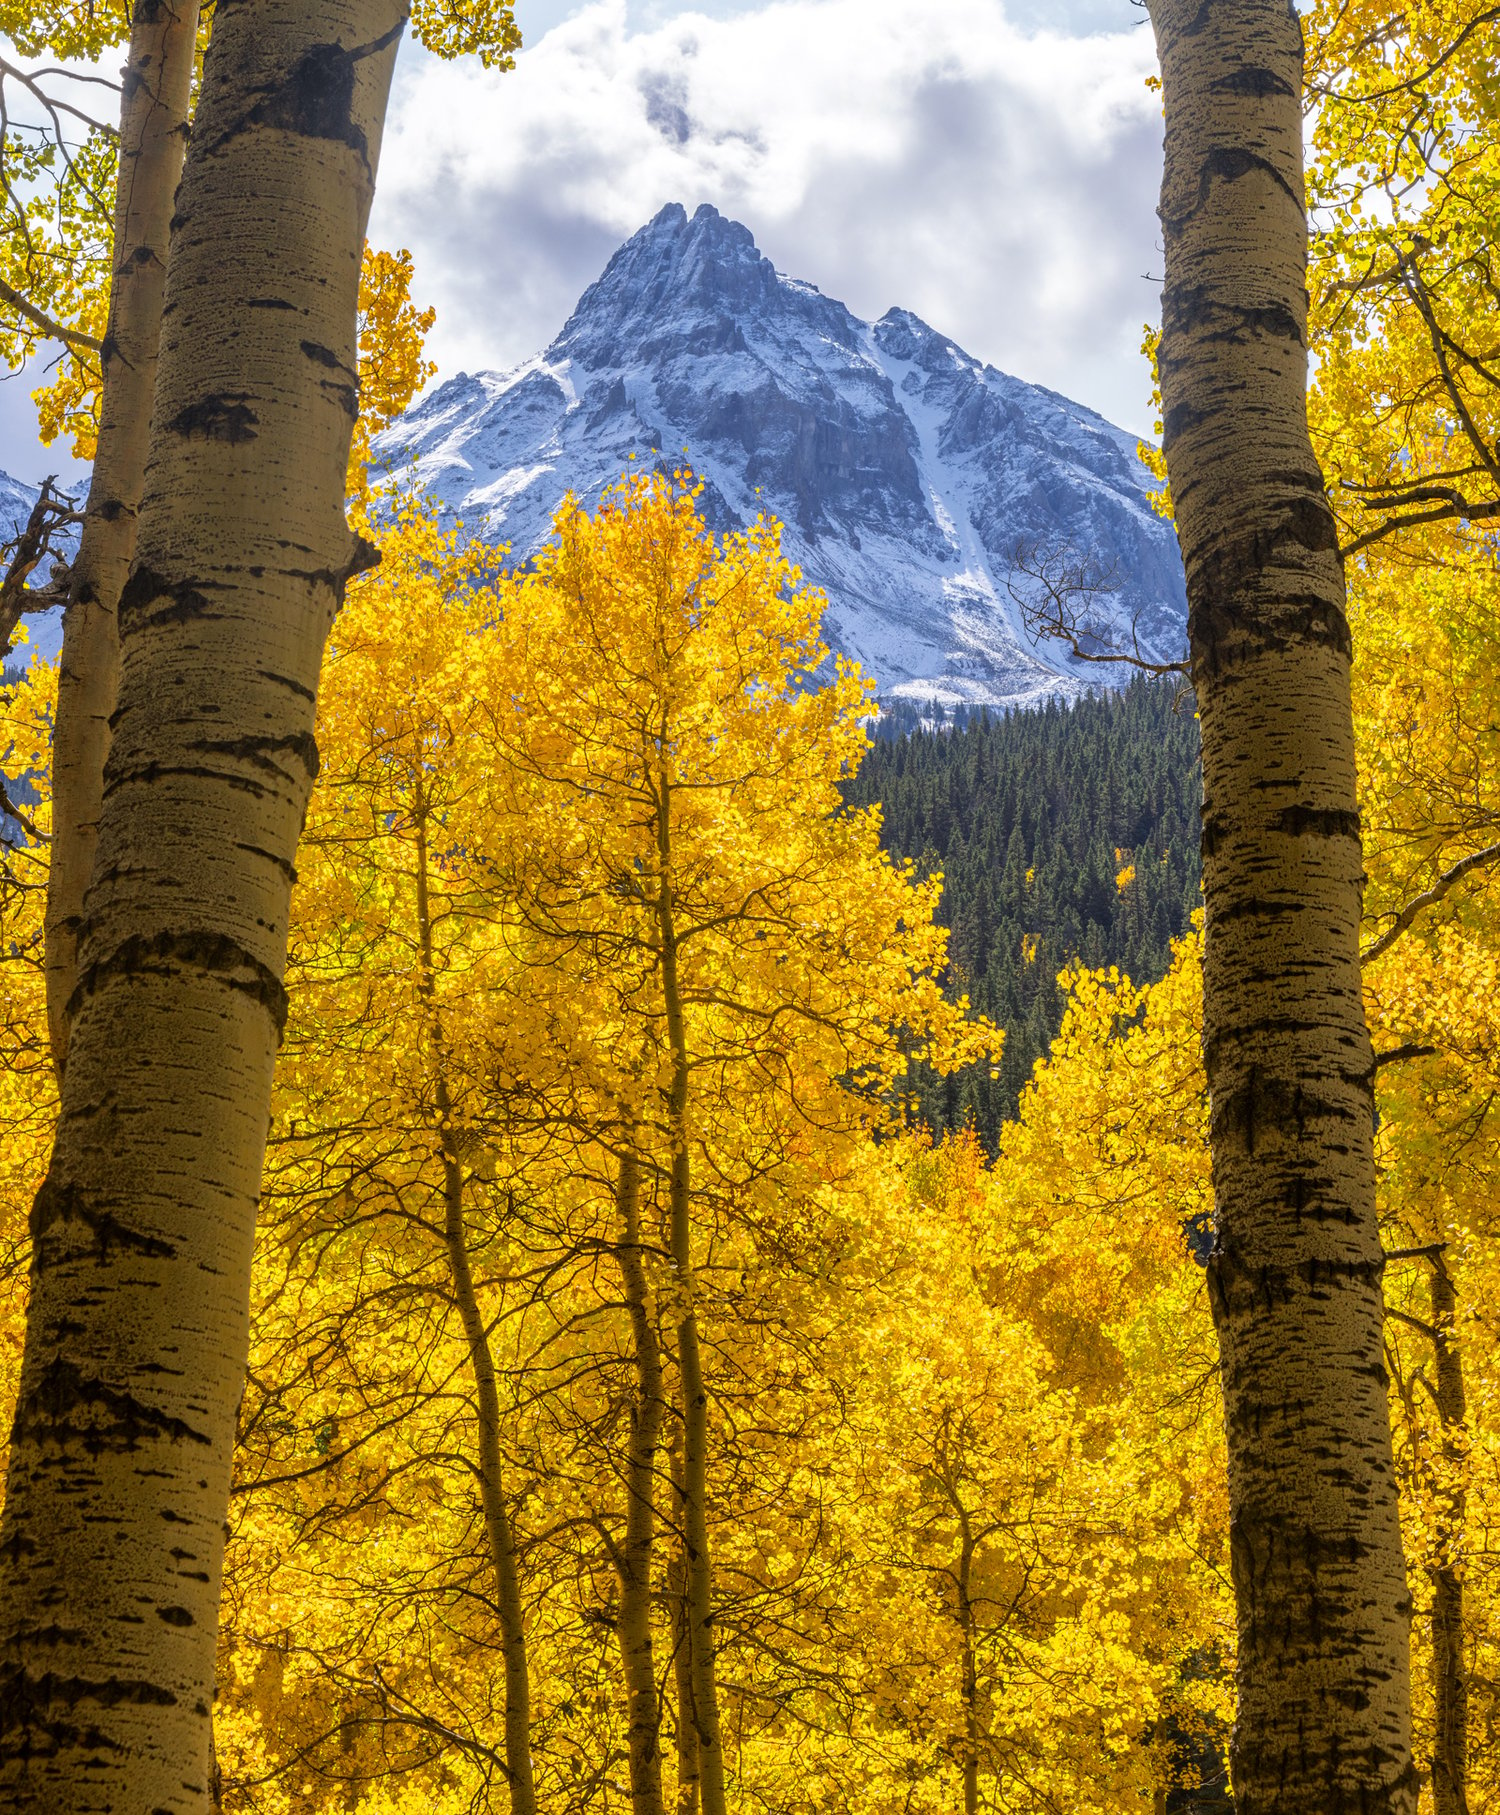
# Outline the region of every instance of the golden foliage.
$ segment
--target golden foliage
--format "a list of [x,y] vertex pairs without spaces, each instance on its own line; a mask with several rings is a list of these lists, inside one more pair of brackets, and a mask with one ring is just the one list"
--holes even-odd
[[438,368],[424,356],[424,341],[437,316],[434,308],[418,309],[411,297],[413,270],[410,251],[384,252],[365,245],[358,297],[359,411],[351,444],[348,477],[349,496],[368,508],[372,483],[368,470],[374,438],[397,419]]
[[[602,1807],[624,1780],[624,1712],[614,1628],[634,1336],[619,1295],[614,1183],[623,1142],[640,1158],[647,1293],[671,1380],[679,1297],[664,1227],[671,1152],[660,945],[649,906],[665,860],[674,886],[691,1086],[692,1240],[711,1401],[710,1526],[722,1620],[718,1658],[734,1798],[784,1809],[947,1810],[967,1769],[1009,1808],[1115,1810],[1171,1778],[1173,1750],[1219,1719],[1225,1651],[1215,1417],[1191,1315],[1201,1279],[1185,1240],[1203,1192],[1192,1071],[1127,984],[1078,976],[1064,1035],[993,1170],[968,1139],[935,1150],[902,1127],[903,1075],[914,1054],[946,1069],[999,1040],[942,997],[945,935],[932,919],[940,889],[880,853],[877,814],[844,811],[838,785],[865,748],[866,683],[818,642],[819,596],[798,587],[769,522],[718,542],[699,523],[691,486],[636,477],[590,515],[570,503],[535,570],[517,577],[408,506],[381,529],[382,567],[355,585],[336,627],[319,708],[322,766],[300,858],[289,976],[295,1006],[277,1079],[227,1575],[216,1744],[227,1808],[460,1811],[504,1799],[497,1613],[475,1479],[476,1411],[443,1219],[456,1163],[464,1236],[499,1384],[506,1495],[517,1538],[542,1807]],[[7,1107],[17,1129],[0,1182],[15,1265],[52,1115],[34,927],[46,799],[8,862],[27,886],[6,894]],[[657,1459],[657,1655],[665,1752],[680,1719],[671,1686],[674,1413]],[[51,677],[41,668],[6,700],[7,773],[41,766]],[[2,1338],[12,1367],[22,1321],[13,1297]],[[1140,1075],[1151,1076],[1144,1122],[1126,1100]],[[1186,960],[1159,1000],[1191,999]]]

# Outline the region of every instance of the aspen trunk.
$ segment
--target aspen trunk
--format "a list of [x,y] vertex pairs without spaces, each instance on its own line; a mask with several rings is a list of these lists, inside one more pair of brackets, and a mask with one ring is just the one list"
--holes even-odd
[[434,955],[428,881],[427,808],[419,781],[415,807],[417,909],[422,967],[421,989],[429,1017],[428,1032],[435,1059],[434,1091],[443,1176],[444,1230],[453,1293],[464,1331],[475,1392],[481,1502],[492,1568],[501,1633],[506,1692],[504,1737],[507,1778],[513,1815],[536,1815],[536,1798],[530,1750],[530,1686],[524,1615],[517,1569],[514,1533],[505,1501],[500,1440],[501,1418],[497,1377],[487,1331],[474,1284],[464,1215],[462,1163],[454,1139],[451,1095],[445,1067],[445,1045],[435,1002]]
[[1436,1399],[1441,1428],[1440,1452],[1446,1476],[1439,1489],[1439,1560],[1431,1570],[1433,1597],[1430,1623],[1435,1721],[1434,1752],[1431,1767],[1434,1815],[1467,1815],[1468,1679],[1464,1655],[1464,1595],[1463,1556],[1467,1501],[1465,1478],[1467,1463],[1466,1400],[1460,1349],[1456,1337],[1457,1294],[1443,1254],[1434,1254],[1430,1289],[1436,1365]]
[[99,429],[86,511],[70,579],[59,673],[52,765],[53,824],[46,917],[46,977],[49,1035],[55,1067],[61,1077],[66,1055],[69,1005],[77,980],[78,933],[96,845],[109,729],[119,681],[118,605],[134,550],[145,477],[173,204],[183,165],[199,9],[196,0],[137,0],[123,85],[109,314],[101,355],[103,385]]
[[54,1155],[34,1207],[31,1294],[0,1541],[0,1810],[204,1812],[208,1808],[217,1615],[235,1426],[247,1352],[250,1260],[276,1048],[286,1004],[282,981],[293,860],[315,765],[314,703],[323,643],[359,548],[343,517],[345,470],[355,407],[355,323],[360,257],[404,0],[265,0],[219,7],[172,235],[148,465],[134,563],[120,602],[122,672],[92,877],[80,930],[78,982]]
[[691,1161],[687,1129],[690,1065],[679,973],[671,879],[670,815],[672,810],[670,782],[663,773],[659,778],[658,854],[660,865],[657,911],[664,1005],[672,1070],[668,1105],[671,1147],[669,1198],[670,1247],[677,1276],[680,1316],[677,1328],[679,1372],[682,1397],[682,1517],[686,1567],[686,1601],[700,1796],[703,1815],[726,1815],[725,1784],[714,1653],[712,1572],[707,1523],[708,1401],[699,1347],[691,1237]]
[[957,1606],[962,1638],[962,1700],[965,1724],[963,1768],[963,1802],[965,1815],[977,1815],[979,1804],[978,1788],[979,1722],[976,1655],[974,1645],[974,1624],[971,1585],[974,1543],[967,1518],[964,1518],[957,1581]]
[[1166,146],[1161,211],[1166,261],[1160,365],[1166,455],[1187,577],[1192,670],[1202,728],[1204,787],[1205,1031],[1217,1226],[1209,1289],[1221,1346],[1229,1460],[1232,1571],[1238,1611],[1237,1714],[1230,1766],[1239,1815],[1410,1815],[1417,1805],[1409,1710],[1409,1618],[1382,1353],[1381,1248],[1375,1213],[1372,1120],[1373,1059],[1362,1007],[1357,939],[1362,881],[1343,572],[1333,522],[1308,436],[1301,30],[1288,0],[1149,0],[1165,80]]
[[[687,1586],[687,1556],[685,1542],[680,1541],[673,1550],[668,1569],[668,1599],[672,1614],[674,1647],[673,1657],[676,1710],[677,1799],[675,1815],[697,1815],[699,1800],[699,1774],[697,1724],[693,1704],[691,1625]],[[685,1496],[680,1453],[672,1452],[672,1476],[680,1523]]]
[[663,1409],[660,1349],[652,1317],[639,1228],[639,1163],[633,1151],[622,1158],[617,1192],[619,1226],[616,1252],[631,1323],[636,1380],[627,1463],[625,1539],[618,1558],[621,1594],[619,1636],[628,1703],[631,1792],[633,1815],[663,1815],[659,1717],[652,1632],[652,1576],[655,1542],[655,1468]]
[[[505,1754],[512,1815],[536,1815],[536,1798],[530,1750],[530,1685],[523,1609],[517,1572],[514,1535],[505,1502],[499,1438],[500,1414],[496,1374],[469,1262],[462,1199],[463,1188],[461,1167],[446,1135],[443,1144],[445,1231],[454,1296],[464,1328],[476,1396],[481,1498],[495,1582],[505,1670]],[[440,1076],[435,1094],[440,1115],[446,1120],[452,1110],[446,1085]]]

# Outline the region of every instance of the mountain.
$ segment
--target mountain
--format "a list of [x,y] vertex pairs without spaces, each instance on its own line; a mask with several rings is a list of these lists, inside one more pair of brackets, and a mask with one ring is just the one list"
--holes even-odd
[[744,227],[705,205],[692,216],[672,204],[616,252],[548,349],[510,371],[459,375],[440,386],[377,442],[377,458],[390,470],[414,470],[443,511],[524,561],[547,539],[552,511],[568,489],[589,502],[631,462],[690,466],[705,482],[704,505],[717,529],[746,525],[763,509],[784,521],[787,552],[828,595],[827,640],[873,672],[884,696],[955,705],[1026,703],[1094,688],[1107,671],[1072,664],[1054,644],[1033,645],[1008,587],[1018,543],[1070,549],[1113,571],[1118,588],[1106,610],[1156,654],[1179,653],[1186,601],[1174,533],[1151,509],[1134,438],[1082,406],[984,365],[907,310],[894,309],[871,325],[811,285],[779,274]]

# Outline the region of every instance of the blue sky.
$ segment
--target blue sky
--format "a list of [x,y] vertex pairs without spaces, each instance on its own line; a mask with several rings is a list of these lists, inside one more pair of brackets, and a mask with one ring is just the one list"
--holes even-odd
[[[430,346],[441,374],[514,364],[545,346],[616,246],[668,202],[711,203],[748,225],[772,262],[873,318],[896,304],[910,308],[984,360],[1079,399],[1137,432],[1150,428],[1146,369],[1137,351],[1143,322],[1156,316],[1160,265],[1155,208],[1160,162],[1159,105],[1143,84],[1155,61],[1144,12],[1125,0],[622,0],[518,0],[525,46],[513,75],[442,63],[406,46],[398,68],[370,237],[414,252],[417,294],[439,311]],[[0,383],[0,467],[28,480],[78,469],[36,442],[27,382]]]

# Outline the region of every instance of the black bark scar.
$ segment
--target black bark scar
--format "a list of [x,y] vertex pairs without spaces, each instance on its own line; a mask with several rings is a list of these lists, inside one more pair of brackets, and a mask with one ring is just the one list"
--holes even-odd
[[263,772],[279,778],[285,774],[284,765],[275,759],[284,754],[296,758],[305,770],[310,782],[316,779],[321,764],[315,736],[308,731],[278,736],[251,735],[235,739],[197,741],[193,747],[204,754],[229,756],[244,761]]
[[301,351],[309,359],[328,368],[347,372],[348,368],[335,352],[327,346],[308,340],[303,340],[300,344]]
[[366,134],[352,122],[356,62],[354,54],[336,43],[309,46],[280,84],[253,108],[246,123],[273,128],[307,137],[342,142],[355,151],[368,168],[369,156]]
[[173,1440],[212,1449],[212,1438],[184,1421],[147,1404],[130,1393],[85,1374],[76,1364],[60,1357],[52,1361],[35,1384],[23,1391],[17,1405],[13,1440],[24,1445],[52,1441],[86,1450],[90,1454],[129,1452],[138,1449],[143,1441]]
[[1263,99],[1271,96],[1292,97],[1296,92],[1278,73],[1263,67],[1245,67],[1218,78],[1209,85],[1210,92],[1235,94]]
[[93,1237],[94,1245],[100,1258],[106,1260],[113,1251],[120,1250],[151,1259],[172,1259],[177,1251],[174,1244],[127,1227],[109,1212],[96,1207],[87,1194],[76,1185],[57,1181],[49,1174],[38,1190],[33,1202],[29,1223],[33,1244],[39,1248],[59,1225],[72,1225],[87,1229]]
[[1276,826],[1279,831],[1294,837],[1312,835],[1328,838],[1350,838],[1358,840],[1361,835],[1360,817],[1357,811],[1346,809],[1324,809],[1296,805],[1284,809],[1277,819]]
[[[185,622],[214,615],[214,607],[204,593],[190,583],[171,581],[140,563],[132,571],[121,593],[118,608],[118,620],[122,637],[137,628],[142,623]],[[146,611],[159,600],[171,601],[156,610]]]
[[211,394],[184,408],[166,424],[167,430],[189,439],[197,435],[231,444],[240,444],[257,438],[258,418],[243,394]]
[[284,985],[267,966],[227,935],[215,933],[162,931],[152,936],[136,936],[126,940],[109,955],[89,965],[81,975],[68,1006],[69,1018],[76,1017],[83,1003],[112,979],[174,974],[186,970],[207,973],[223,986],[257,1001],[272,1018],[279,1038],[284,1029],[289,1005]]

